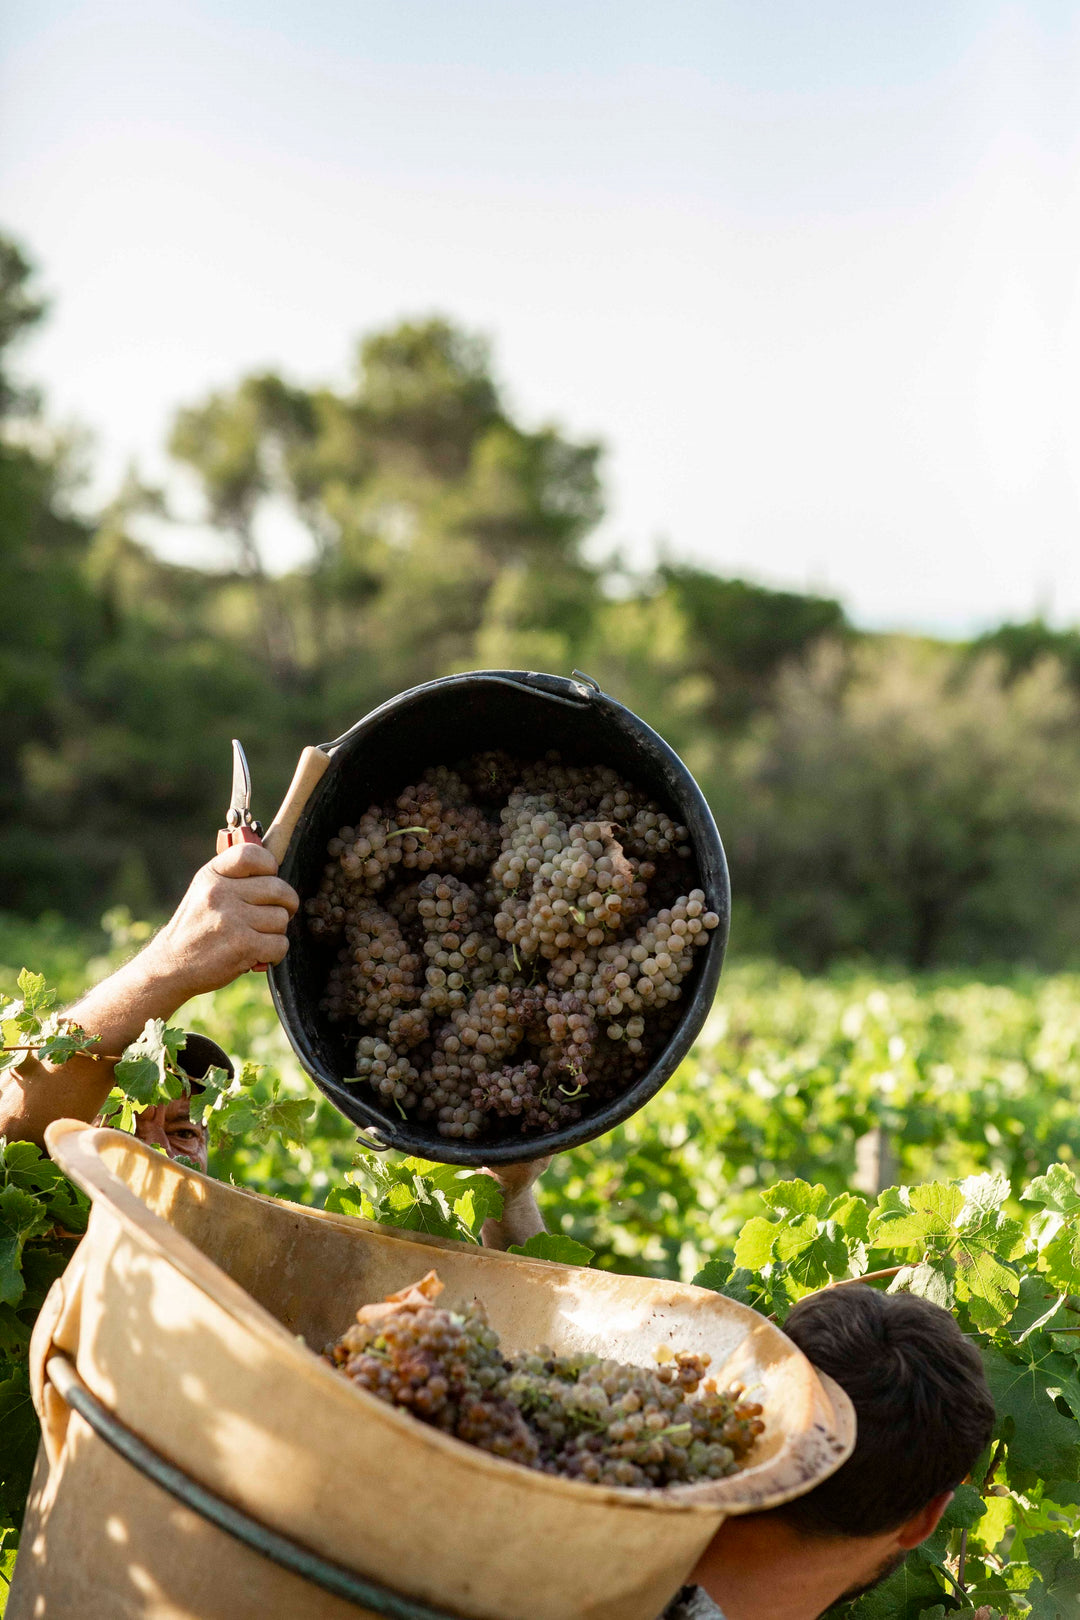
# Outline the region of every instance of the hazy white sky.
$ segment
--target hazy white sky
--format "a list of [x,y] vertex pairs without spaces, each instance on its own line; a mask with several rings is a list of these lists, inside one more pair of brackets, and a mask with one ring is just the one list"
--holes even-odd
[[[510,400],[530,420],[550,419],[608,444],[609,537],[645,562],[659,543],[719,570],[838,593],[859,622],[958,631],[1041,609],[1060,622],[1080,619],[1080,10],[1072,0],[1034,0],[1028,5],[898,0],[454,0],[200,0],[6,0],[0,22],[0,221],[36,255],[55,304],[50,325],[25,349],[24,370],[45,382],[53,412],[96,430],[97,490],[109,491],[133,456],[151,478],[167,474],[161,448],[172,410],[254,367],[279,366],[298,380],[344,379],[356,335],[405,315],[440,310],[490,335]],[[279,566],[294,559],[293,537],[276,529],[265,536]],[[170,554],[200,557],[198,535],[178,532]]]

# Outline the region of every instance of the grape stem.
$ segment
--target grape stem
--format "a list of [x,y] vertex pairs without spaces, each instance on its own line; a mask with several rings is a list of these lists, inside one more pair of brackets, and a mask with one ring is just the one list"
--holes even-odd
[[999,1440],[993,1454],[986,1474],[982,1482],[981,1490],[984,1495],[992,1483],[997,1470],[1004,1454],[1004,1441]]
[[868,1273],[861,1276],[837,1279],[831,1281],[818,1291],[825,1291],[840,1286],[861,1283],[867,1283],[893,1277],[906,1268],[905,1266],[896,1266]]
[[[89,1058],[95,1061],[108,1062],[121,1062],[121,1054],[105,1054],[96,1052],[88,1048],[77,1048],[69,1055]],[[33,1052],[40,1051],[48,1043],[44,1041],[21,1045],[8,1045],[0,1046],[0,1052]]]

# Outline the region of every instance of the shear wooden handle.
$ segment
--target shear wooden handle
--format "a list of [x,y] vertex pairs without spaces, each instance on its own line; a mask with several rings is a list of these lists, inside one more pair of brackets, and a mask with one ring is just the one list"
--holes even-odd
[[310,746],[303,750],[290,786],[275,817],[262,841],[280,864],[296,826],[311,796],[330,764],[330,757],[318,748]]

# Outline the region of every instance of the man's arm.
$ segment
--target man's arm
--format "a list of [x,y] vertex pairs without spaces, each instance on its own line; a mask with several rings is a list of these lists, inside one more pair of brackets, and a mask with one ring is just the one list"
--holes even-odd
[[295,892],[278,877],[275,858],[260,844],[238,844],[220,853],[198,871],[173,917],[142,951],[68,1009],[65,1016],[99,1039],[96,1048],[105,1060],[76,1056],[60,1067],[42,1063],[31,1054],[17,1068],[0,1075],[0,1136],[42,1144],[46,1126],[60,1116],[90,1120],[99,1112],[111,1087],[115,1060],[152,1018],[170,1019],[193,996],[224,986],[259,963],[280,963],[289,948],[285,930],[299,903]]
[[511,1245],[522,1245],[531,1237],[546,1230],[535,1196],[534,1184],[551,1162],[550,1156],[486,1171],[501,1185],[504,1197],[503,1213],[500,1219],[490,1219],[483,1224],[481,1235],[483,1246],[504,1250]]

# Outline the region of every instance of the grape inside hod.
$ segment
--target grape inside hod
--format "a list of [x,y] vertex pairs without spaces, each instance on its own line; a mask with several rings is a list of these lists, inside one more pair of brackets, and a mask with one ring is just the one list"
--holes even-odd
[[355,1324],[326,1352],[327,1359],[361,1387],[447,1433],[502,1458],[552,1474],[619,1487],[657,1488],[724,1478],[744,1466],[763,1427],[760,1404],[747,1400],[742,1385],[721,1389],[706,1375],[710,1357],[686,1351],[671,1352],[654,1368],[641,1367],[585,1352],[557,1355],[546,1346],[507,1358],[479,1300],[451,1311],[434,1303],[443,1288],[435,1272],[380,1304],[361,1308]]

